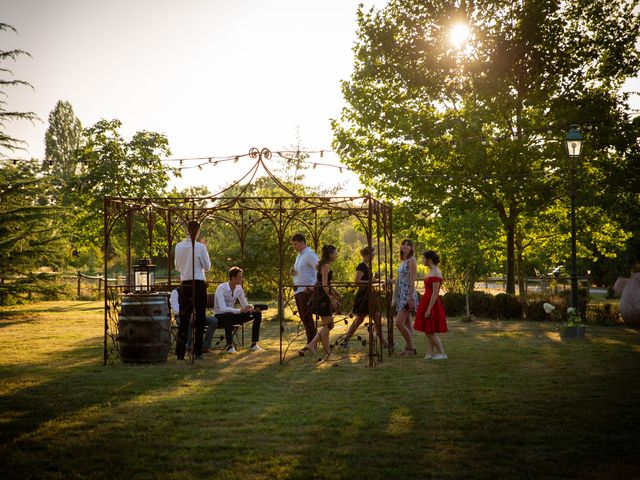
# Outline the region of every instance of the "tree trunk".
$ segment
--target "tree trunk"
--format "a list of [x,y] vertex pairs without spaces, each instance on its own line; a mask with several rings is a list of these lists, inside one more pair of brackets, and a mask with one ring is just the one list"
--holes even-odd
[[506,294],[515,294],[515,224],[511,214],[505,225],[506,230],[507,248],[506,285]]
[[465,271],[465,289],[466,309],[466,314],[468,320],[470,317],[469,295],[469,286],[468,275],[468,271]]
[[521,232],[519,232],[516,237],[516,250],[518,285],[519,295],[521,302],[526,303],[527,297],[527,293],[526,272],[524,266],[523,252]]

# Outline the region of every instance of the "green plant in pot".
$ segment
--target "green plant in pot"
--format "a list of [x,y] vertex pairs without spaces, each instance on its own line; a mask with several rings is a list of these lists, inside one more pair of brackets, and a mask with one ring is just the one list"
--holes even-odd
[[[567,320],[566,324],[560,326],[559,329],[561,339],[565,340],[570,339],[584,339],[587,327],[583,324],[582,319],[577,309],[570,307],[567,310]],[[555,306],[549,303],[544,303],[543,308],[547,314],[551,316],[553,320],[560,321],[560,315]]]
[[587,328],[583,323],[582,319],[577,309],[573,307],[569,307],[567,310],[567,324],[560,326],[560,336],[562,340],[573,339],[584,339]]

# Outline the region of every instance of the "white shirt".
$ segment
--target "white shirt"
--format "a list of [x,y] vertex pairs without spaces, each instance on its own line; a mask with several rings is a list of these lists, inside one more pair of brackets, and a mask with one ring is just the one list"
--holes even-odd
[[249,305],[241,285],[236,285],[232,293],[229,282],[226,282],[218,285],[216,289],[214,300],[214,314],[229,313],[241,313],[241,309],[235,308],[233,307],[238,299],[242,308]]
[[180,315],[179,294],[178,289],[175,289],[171,291],[170,298],[170,305],[173,312],[176,317]]
[[294,263],[294,269],[296,273],[293,278],[293,282],[296,287],[295,294],[299,293],[305,290],[308,286],[312,286],[316,284],[317,276],[317,272],[316,268],[318,263],[318,258],[315,252],[309,247],[307,247],[299,252]]
[[192,280],[194,279],[192,268],[192,262],[195,266],[195,280],[205,280],[205,272],[210,270],[211,264],[208,252],[205,245],[199,242],[195,242],[195,258],[192,259],[192,246],[191,239],[187,238],[177,244],[175,248],[175,259],[174,263],[176,270],[180,272],[181,281]]

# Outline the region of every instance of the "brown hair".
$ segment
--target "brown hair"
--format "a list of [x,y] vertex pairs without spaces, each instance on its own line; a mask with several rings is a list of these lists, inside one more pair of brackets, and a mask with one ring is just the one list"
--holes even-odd
[[198,221],[194,220],[190,220],[187,224],[187,230],[192,240],[195,241],[200,229],[201,225]]
[[[410,258],[414,256],[414,247],[413,242],[409,239],[405,239],[401,242],[400,255],[400,259],[403,260]],[[403,251],[402,250],[402,246],[405,244],[410,245],[411,249],[406,259],[404,257]]]
[[317,270],[320,271],[320,270],[324,264],[328,264],[330,261],[330,257],[337,249],[335,246],[331,245],[323,245],[321,253],[321,257],[319,261],[317,266]]
[[236,277],[241,273],[244,271],[240,268],[236,266],[233,267],[232,266],[228,272],[229,280]]
[[434,265],[436,265],[440,262],[440,258],[436,251],[432,250],[428,250],[423,253],[423,257],[426,259],[431,259]]
[[306,239],[303,234],[299,233],[295,233],[291,238],[291,241],[296,242],[304,242],[306,245]]
[[370,246],[366,246],[360,250],[360,254],[363,256],[368,256],[374,253],[376,249]]

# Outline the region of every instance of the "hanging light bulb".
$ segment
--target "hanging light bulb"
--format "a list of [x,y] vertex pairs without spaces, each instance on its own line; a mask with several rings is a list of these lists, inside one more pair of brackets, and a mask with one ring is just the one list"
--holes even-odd
[[324,152],[322,149],[320,152],[320,158],[323,158],[324,154]]
[[481,143],[484,147],[485,146],[487,145],[487,141],[486,137],[483,136],[481,139]]
[[212,159],[210,156],[208,159],[208,163],[212,163]]
[[179,161],[179,164],[182,168],[183,164],[183,160],[181,158]]
[[202,167],[202,165],[198,165],[198,168],[201,172],[203,170]]
[[239,159],[239,156],[235,156],[234,163],[237,163]]
[[457,149],[457,145],[456,141],[453,141],[452,143],[452,147],[453,149]]
[[316,163],[313,163],[313,169],[316,169],[317,165]]

